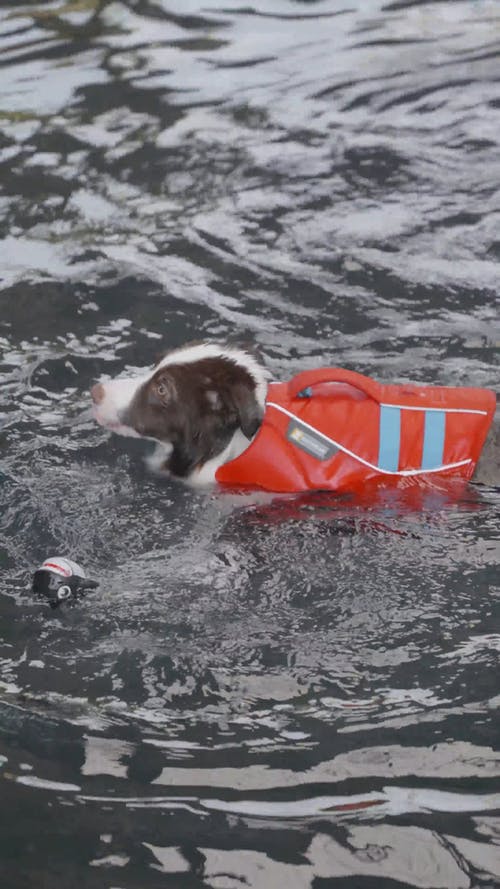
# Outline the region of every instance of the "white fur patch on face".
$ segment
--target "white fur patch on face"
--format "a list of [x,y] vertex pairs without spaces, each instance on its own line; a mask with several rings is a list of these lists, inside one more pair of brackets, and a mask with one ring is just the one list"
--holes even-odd
[[206,398],[210,406],[215,409],[219,408],[221,404],[221,400],[218,394],[215,390],[207,390],[205,393]]
[[98,405],[94,405],[93,410],[94,416],[99,424],[121,435],[135,437],[141,437],[133,428],[123,425],[121,418],[122,413],[128,408],[138,388],[148,379],[150,375],[145,375],[132,378],[126,378],[101,382],[104,393],[104,397]]

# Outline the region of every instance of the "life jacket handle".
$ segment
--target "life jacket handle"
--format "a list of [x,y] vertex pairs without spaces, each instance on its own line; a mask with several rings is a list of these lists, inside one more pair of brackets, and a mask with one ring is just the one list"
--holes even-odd
[[380,402],[380,384],[373,380],[357,372],[335,367],[327,367],[318,369],[304,371],[296,375],[289,383],[289,393],[291,398],[312,397],[312,387],[326,383],[336,383],[345,384],[361,392],[365,396]]

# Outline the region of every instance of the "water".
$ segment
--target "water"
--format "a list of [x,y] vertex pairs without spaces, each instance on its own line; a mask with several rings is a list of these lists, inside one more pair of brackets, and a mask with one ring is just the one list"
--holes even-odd
[[[0,397],[1,437],[0,594],[0,866],[2,889],[208,887],[219,889],[439,887],[492,887],[500,882],[500,761],[498,755],[499,550],[500,489],[472,487],[459,497],[441,490],[355,501],[320,495],[296,498],[191,492],[144,470],[144,443],[110,437],[85,417],[89,386],[100,376],[151,364],[156,353],[193,339],[227,339],[256,345],[276,379],[325,363],[350,367],[383,379],[499,386],[499,368],[499,9],[497,1],[421,2],[259,0],[256,4],[182,1],[10,3],[0,10]],[[51,612],[29,596],[30,572],[50,553],[74,557],[102,584],[78,606]]]

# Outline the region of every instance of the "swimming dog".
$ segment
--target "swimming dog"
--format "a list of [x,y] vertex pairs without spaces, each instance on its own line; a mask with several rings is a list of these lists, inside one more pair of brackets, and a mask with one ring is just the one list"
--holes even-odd
[[[148,462],[151,467],[194,485],[241,482],[279,491],[294,491],[327,488],[338,490],[362,487],[365,481],[383,476],[385,480],[434,475],[459,476],[492,486],[500,482],[500,417],[492,421],[496,402],[494,394],[487,390],[412,386],[384,386],[351,371],[335,370],[334,379],[324,379],[322,371],[305,372],[293,379],[302,381],[300,385],[270,383],[267,371],[245,350],[209,343],[198,343],[174,350],[160,359],[154,368],[138,376],[99,382],[91,388],[95,418],[101,425],[119,434],[152,439],[158,444]],[[301,384],[310,381],[335,384],[337,393],[344,394],[339,414],[332,413],[331,402],[309,399],[311,387]],[[359,437],[352,436],[355,422],[372,438],[365,451],[356,447]],[[329,412],[329,427],[326,431],[322,421]],[[274,417],[271,433],[268,414],[272,409]],[[319,421],[311,426],[311,410]],[[260,436],[256,435],[267,415]]]

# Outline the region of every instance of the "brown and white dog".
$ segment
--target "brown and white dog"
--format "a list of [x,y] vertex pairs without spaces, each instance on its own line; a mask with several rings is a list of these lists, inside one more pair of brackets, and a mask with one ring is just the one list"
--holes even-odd
[[240,455],[248,446],[260,425],[264,411],[268,373],[245,350],[207,343],[199,343],[173,351],[161,359],[154,369],[140,376],[99,382],[91,389],[95,419],[103,426],[122,435],[148,438],[158,442],[155,452],[148,462],[150,468],[167,472],[193,485],[206,485],[214,482],[218,467]]
[[[150,468],[168,473],[193,485],[207,485],[215,483],[216,469],[243,453],[259,428],[264,413],[268,379],[268,374],[249,353],[240,349],[209,343],[199,343],[175,350],[164,356],[153,369],[139,376],[99,382],[91,389],[95,419],[103,426],[122,435],[147,438],[157,441],[156,451],[147,461]],[[497,412],[477,466],[474,481],[495,486],[500,484],[500,418]]]

